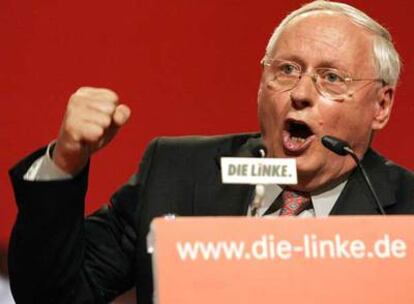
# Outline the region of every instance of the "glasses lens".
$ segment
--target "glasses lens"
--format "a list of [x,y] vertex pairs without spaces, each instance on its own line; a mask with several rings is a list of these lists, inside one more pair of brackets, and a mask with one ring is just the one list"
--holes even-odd
[[268,85],[276,91],[284,91],[292,89],[296,84],[300,78],[301,74],[300,67],[293,63],[289,62],[274,60],[275,61],[270,61],[268,65],[269,69],[268,76]]
[[317,85],[321,93],[327,96],[335,98],[341,97],[345,95],[348,91],[348,85],[347,81],[348,77],[344,72],[339,71],[335,69],[328,69],[322,68],[324,69],[315,69],[318,76],[317,81]]

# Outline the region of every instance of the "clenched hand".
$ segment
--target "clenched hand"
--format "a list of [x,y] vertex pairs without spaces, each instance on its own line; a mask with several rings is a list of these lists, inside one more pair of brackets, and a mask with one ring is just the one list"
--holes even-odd
[[110,142],[117,132],[128,120],[131,112],[128,106],[119,103],[118,95],[114,92],[108,89],[102,88],[82,87],[75,92],[70,99],[61,126],[55,148],[53,152],[53,159],[56,165],[64,171],[73,175],[79,172],[86,164],[90,156]]

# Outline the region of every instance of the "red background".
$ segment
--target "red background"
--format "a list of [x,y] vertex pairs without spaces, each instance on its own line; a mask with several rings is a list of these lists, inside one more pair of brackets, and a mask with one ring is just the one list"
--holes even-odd
[[[99,86],[113,88],[133,110],[132,118],[113,143],[93,158],[88,199],[88,213],[107,200],[110,194],[132,174],[148,141],[156,135],[212,134],[257,130],[256,107],[256,93],[260,72],[259,62],[270,34],[275,26],[287,12],[297,8],[304,1],[288,1],[216,0],[206,1],[184,0],[168,1],[164,0],[82,1],[78,0],[66,1],[51,0],[25,1],[1,0],[0,5],[0,95],[2,107],[0,139],[0,243],[6,244],[16,211],[7,169],[32,150],[51,141],[56,136],[68,97],[80,86]],[[398,0],[391,3],[387,1],[349,1],[390,28],[405,65],[401,82],[398,88],[392,121],[378,137],[374,145],[382,153],[410,169],[414,169],[414,149],[411,119],[414,115],[414,105],[410,95],[414,81],[413,65],[412,18],[414,11],[407,1]]]

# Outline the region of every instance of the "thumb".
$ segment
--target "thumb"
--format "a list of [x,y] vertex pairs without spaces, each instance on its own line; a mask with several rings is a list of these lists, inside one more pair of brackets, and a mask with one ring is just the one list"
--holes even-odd
[[112,116],[112,123],[109,128],[105,130],[104,136],[101,139],[97,145],[92,148],[92,151],[97,151],[111,141],[114,136],[115,136],[119,129],[121,127],[127,122],[130,116],[131,112],[130,108],[128,106],[124,105],[121,104],[116,107],[115,111]]
[[115,126],[120,127],[124,125],[128,120],[131,114],[131,110],[130,109],[127,105],[122,104],[117,106],[113,115],[113,124],[114,122]]

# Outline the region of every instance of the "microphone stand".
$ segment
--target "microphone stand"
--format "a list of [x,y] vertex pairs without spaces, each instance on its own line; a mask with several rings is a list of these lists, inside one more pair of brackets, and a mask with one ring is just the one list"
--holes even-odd
[[375,191],[365,170],[361,164],[360,160],[359,159],[353,150],[349,147],[344,147],[344,149],[353,159],[357,165],[358,168],[362,174],[365,181],[374,199],[379,210],[382,215],[386,215],[386,214]]
[[338,155],[344,156],[349,155],[352,157],[361,173],[362,173],[363,178],[369,189],[379,210],[382,215],[386,215],[386,214],[374,189],[367,174],[358,157],[355,152],[351,149],[349,144],[346,142],[332,136],[323,136],[321,139],[322,144],[328,149]]
[[[255,196],[252,203],[251,204],[251,216],[257,217],[260,216],[257,212],[260,207],[261,207],[264,196],[265,190],[265,188],[263,184],[257,184],[255,187]],[[266,157],[266,151],[264,147],[260,146],[259,146],[257,150],[257,154],[262,158]]]

